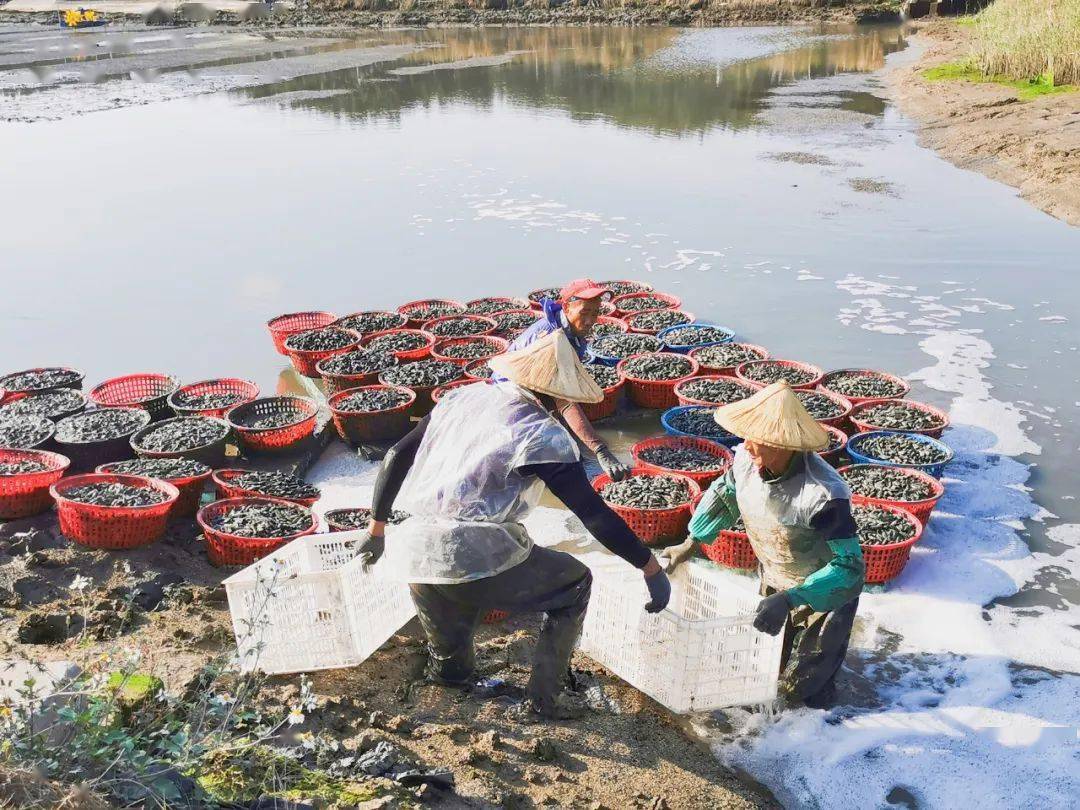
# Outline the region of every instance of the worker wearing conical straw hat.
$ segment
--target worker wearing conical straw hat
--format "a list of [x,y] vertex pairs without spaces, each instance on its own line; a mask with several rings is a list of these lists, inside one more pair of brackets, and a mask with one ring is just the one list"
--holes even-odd
[[716,409],[715,420],[726,430],[744,440],[736,449],[732,467],[707,489],[690,522],[690,539],[667,554],[669,571],[690,554],[697,543],[712,543],[719,533],[741,520],[759,563],[763,594],[753,626],[772,635],[786,631],[780,685],[786,699],[812,706],[827,706],[834,697],[836,675],[843,663],[864,577],[864,562],[851,509],[849,489],[839,474],[815,452],[828,447],[828,432],[812,418],[786,382],[780,381],[741,401]]
[[[519,714],[565,719],[582,714],[586,704],[563,689],[572,651],[580,633],[591,590],[590,570],[569,554],[535,546],[521,522],[537,504],[546,485],[605,547],[642,571],[651,598],[645,609],[654,612],[664,609],[670,597],[668,578],[651,552],[594,490],[586,475],[576,442],[558,416],[556,401],[597,402],[604,396],[560,329],[518,351],[495,357],[489,364],[505,381],[460,387],[440,399],[430,415],[388,452],[375,484],[371,525],[360,549],[372,564],[386,551],[387,576],[408,582],[429,649],[428,678],[440,684],[470,688],[476,684],[473,636],[481,617],[491,610],[544,614],[525,701],[516,709]],[[385,523],[395,505],[412,515],[384,539]]]

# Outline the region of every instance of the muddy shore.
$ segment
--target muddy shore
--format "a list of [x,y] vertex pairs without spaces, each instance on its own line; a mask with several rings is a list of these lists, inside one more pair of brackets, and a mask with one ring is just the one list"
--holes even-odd
[[891,97],[903,112],[919,123],[919,142],[961,168],[972,170],[1017,188],[1023,198],[1041,210],[1072,225],[1080,225],[1080,91],[1020,100],[1014,88],[994,83],[975,83],[957,80],[927,80],[922,73],[928,68],[962,59],[968,52],[969,31],[945,20],[921,25],[913,43],[924,50],[918,59],[887,74],[886,83]]

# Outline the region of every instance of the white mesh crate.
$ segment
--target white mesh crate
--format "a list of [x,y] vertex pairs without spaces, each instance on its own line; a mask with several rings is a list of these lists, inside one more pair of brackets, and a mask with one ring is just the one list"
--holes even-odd
[[407,584],[385,582],[378,564],[366,574],[356,556],[356,542],[363,532],[341,532],[301,537],[224,581],[242,668],[274,674],[344,667],[359,664],[412,618],[414,611]]
[[673,594],[667,610],[652,615],[642,609],[648,597],[640,572],[625,567],[594,566],[594,584],[579,648],[590,657],[674,712],[705,711],[724,707],[768,702],[775,699],[783,636],[770,636],[754,630],[752,621],[758,597],[717,570],[698,564],[684,564],[672,575]]

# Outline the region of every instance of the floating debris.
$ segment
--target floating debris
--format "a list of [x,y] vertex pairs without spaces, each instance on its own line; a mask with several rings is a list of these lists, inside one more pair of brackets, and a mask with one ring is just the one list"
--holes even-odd
[[852,507],[853,516],[856,522],[859,540],[862,545],[875,546],[889,545],[902,542],[911,538],[916,532],[916,526],[903,515],[871,505],[857,504]]
[[426,324],[425,331],[442,338],[469,337],[491,330],[491,324],[479,316],[464,316],[462,317],[452,317]]
[[[730,331],[720,327],[703,325],[682,329],[675,329],[664,334],[663,339],[666,344],[674,347],[697,346],[729,340],[733,336]],[[705,362],[704,358],[694,355],[701,362]],[[646,316],[638,316],[633,319],[636,324],[638,318]]]
[[466,308],[462,305],[448,301],[433,300],[414,305],[407,309],[407,315],[410,320],[423,322],[442,317],[463,314]]
[[591,375],[593,379],[601,388],[606,389],[610,388],[618,384],[621,379],[619,372],[613,367],[595,363],[584,364],[586,371]]
[[599,282],[599,286],[611,291],[613,298],[632,293],[641,292],[648,292],[652,290],[651,286],[644,283],[628,280],[618,280],[614,281]]
[[823,383],[829,390],[846,397],[867,398],[896,398],[904,396],[908,388],[900,382],[884,375],[873,372],[838,372],[827,375]]
[[92,505],[115,507],[138,507],[154,505],[167,500],[168,496],[164,493],[150,487],[140,487],[122,483],[102,483],[89,484],[70,489],[63,493],[64,499]]
[[473,359],[486,358],[502,351],[502,347],[493,342],[480,340],[473,340],[465,342],[455,343],[441,347],[437,352],[442,356],[460,359]]
[[39,391],[64,386],[69,386],[79,382],[82,377],[81,373],[73,369],[52,367],[13,373],[0,378],[0,388],[13,392]]
[[320,496],[320,490],[302,479],[287,473],[272,471],[267,472],[255,471],[249,471],[228,480],[229,485],[265,496],[287,499],[303,499],[316,498]]
[[81,393],[72,389],[58,389],[41,393],[31,394],[7,404],[0,408],[0,417],[11,415],[26,415],[43,417],[54,420],[71,414],[85,407],[86,399]]
[[179,391],[173,395],[172,401],[177,408],[195,410],[206,410],[226,408],[245,400],[245,396],[238,392],[216,392],[198,393]]
[[839,403],[819,392],[800,390],[794,392],[810,415],[815,420],[833,419],[842,416],[846,409]]
[[149,458],[131,460],[112,463],[108,465],[108,472],[116,474],[133,475],[153,478],[161,480],[173,480],[197,477],[208,473],[212,470],[208,465],[195,460],[179,458]]
[[865,456],[890,463],[904,466],[937,464],[947,461],[950,455],[943,447],[902,434],[884,434],[861,439],[852,443],[855,450]]
[[138,449],[153,452],[181,452],[203,447],[223,439],[229,430],[229,426],[218,420],[203,416],[190,416],[167,420],[150,428],[138,438]]
[[462,366],[454,362],[433,360],[424,360],[391,368],[382,372],[381,379],[386,384],[408,387],[419,387],[434,388],[448,383],[461,377],[463,373]]
[[369,350],[382,353],[387,352],[392,353],[396,352],[411,351],[425,347],[429,345],[430,339],[419,332],[402,330],[393,332],[373,338],[367,344],[365,348]]
[[654,295],[645,294],[619,301],[616,305],[620,311],[627,312],[642,312],[650,310],[665,309],[673,308],[672,302],[664,298]]
[[49,469],[48,465],[40,461],[33,459],[24,459],[17,461],[0,462],[0,476],[5,476],[25,474],[44,471]]
[[756,382],[766,385],[782,380],[787,381],[791,386],[805,385],[814,381],[818,375],[811,369],[787,365],[779,361],[763,361],[753,364],[742,370],[743,376]]
[[561,293],[561,287],[550,287],[536,290],[528,294],[528,299],[535,303],[539,303],[546,298],[554,300],[558,299]]
[[348,396],[336,401],[334,407],[340,411],[356,413],[386,411],[403,405],[412,398],[408,392],[399,389],[389,388],[368,388],[370,389],[356,391]]
[[404,327],[408,319],[403,314],[379,311],[370,311],[351,314],[339,319],[334,325],[355,331],[362,335]]
[[[358,375],[376,373],[397,365],[398,361],[393,352],[369,347],[336,355],[322,361],[320,367],[324,373],[334,375]],[[424,341],[421,336],[415,336],[421,339],[423,345]]]
[[493,315],[492,319],[495,323],[498,331],[505,332],[512,330],[526,329],[537,321],[539,317],[535,312],[524,312],[512,311]]
[[609,503],[618,506],[641,509],[658,509],[673,508],[687,503],[691,500],[690,491],[686,481],[667,475],[646,476],[638,475],[616,482],[607,483],[600,491],[601,497]]
[[896,403],[884,403],[868,407],[859,411],[855,417],[860,422],[878,428],[890,430],[911,431],[929,430],[941,428],[946,421],[936,414],[922,409],[912,403],[898,402]]
[[286,349],[298,351],[328,351],[345,347],[356,342],[356,335],[344,329],[333,327],[320,328],[290,335],[285,341]]
[[727,460],[717,455],[697,448],[668,446],[659,445],[647,448],[638,453],[638,458],[643,462],[668,469],[683,470],[698,472],[704,472],[720,470],[727,466]]
[[619,334],[604,336],[590,346],[596,355],[600,356],[621,359],[637,354],[649,352],[659,352],[663,347],[663,343],[653,335],[641,334]]
[[[763,359],[763,353],[758,349],[745,344],[735,343],[728,343],[712,346],[707,346],[695,351],[693,356],[703,366],[711,368],[733,368],[746,362]],[[672,345],[671,335],[665,335],[665,341]],[[693,332],[697,330],[690,329],[684,331]]]
[[915,502],[928,499],[933,495],[934,489],[928,482],[899,468],[876,465],[858,465],[840,472],[853,494],[877,499],[901,502]]
[[623,363],[623,373],[629,378],[654,381],[673,380],[685,377],[693,371],[694,365],[690,359],[682,355],[668,353],[656,352],[633,357]]
[[677,391],[681,396],[691,399],[712,404],[728,404],[742,400],[752,396],[755,392],[752,387],[735,379],[725,380],[705,377],[701,378],[693,378],[680,384]]
[[672,428],[681,432],[695,436],[719,440],[732,439],[733,435],[724,429],[715,421],[714,416],[716,409],[707,407],[692,407],[672,413],[668,418],[668,422]]
[[[327,521],[336,527],[348,529],[366,529],[370,523],[372,510],[366,507],[333,510],[326,514]],[[411,516],[402,510],[391,510],[387,523],[391,525],[400,524]]]
[[522,308],[522,302],[507,298],[490,297],[475,300],[469,303],[465,309],[466,314],[479,315],[492,315]]
[[680,310],[674,309],[667,309],[644,312],[631,317],[628,321],[632,329],[646,330],[656,332],[669,327],[687,324],[691,322],[691,317]]
[[113,408],[104,408],[67,417],[56,424],[56,440],[67,443],[85,443],[112,440],[133,434],[148,423],[149,415],[144,411]]
[[213,529],[231,535],[250,538],[277,538],[299,533],[311,527],[312,519],[308,510],[297,505],[270,503],[264,504],[245,504],[213,516],[209,522]]

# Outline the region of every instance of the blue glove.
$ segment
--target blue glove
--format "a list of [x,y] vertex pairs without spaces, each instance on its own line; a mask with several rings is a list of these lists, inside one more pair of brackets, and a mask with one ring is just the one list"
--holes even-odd
[[758,631],[774,636],[778,635],[784,627],[789,613],[792,607],[785,592],[782,591],[763,598],[758,605],[753,625]]
[[671,585],[665,571],[661,570],[644,578],[651,598],[645,606],[646,612],[657,613],[663,610],[668,604],[671,594]]

